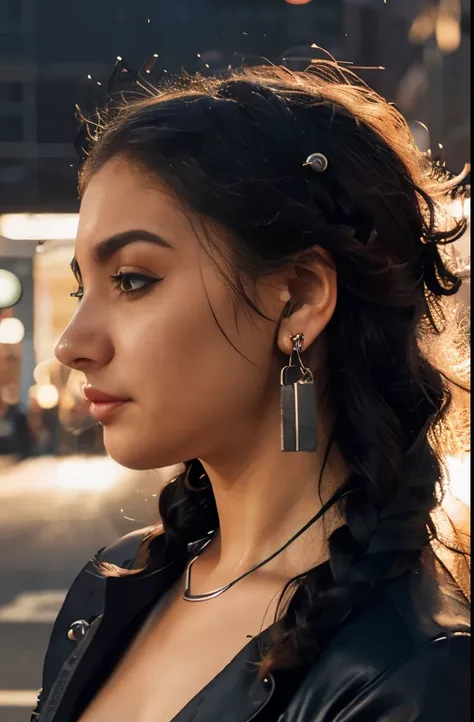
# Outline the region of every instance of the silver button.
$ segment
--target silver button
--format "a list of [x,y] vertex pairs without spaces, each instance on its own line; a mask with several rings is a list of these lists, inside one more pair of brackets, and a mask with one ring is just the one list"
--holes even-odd
[[73,622],[68,631],[67,636],[70,641],[79,642],[86,634],[87,630],[89,627],[89,623],[84,620],[78,620]]

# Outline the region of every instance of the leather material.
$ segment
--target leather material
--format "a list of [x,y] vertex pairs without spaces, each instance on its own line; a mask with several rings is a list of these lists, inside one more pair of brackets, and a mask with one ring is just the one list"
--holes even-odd
[[69,639],[68,633],[72,623],[78,619],[83,619],[90,624],[101,615],[105,602],[106,579],[97,568],[97,563],[106,561],[124,568],[131,568],[142,542],[150,531],[149,527],[129,533],[112,544],[99,550],[86,564],[76,577],[67,594],[53,627],[43,665],[42,684],[37,705],[31,717],[32,722],[36,722],[44,709],[47,697],[58,678],[62,666],[76,649],[76,643]]
[[[467,722],[470,718],[470,614],[463,597],[448,578],[443,578],[442,588],[435,589],[435,581],[426,573],[410,575],[387,585],[379,591],[361,613],[339,632],[313,667],[286,712],[279,718],[278,722],[390,722]],[[438,569],[438,583],[444,576],[442,570]]]
[[[431,565],[380,586],[361,610],[349,618],[325,649],[308,668],[289,672],[277,672],[260,681],[253,662],[261,657],[266,647],[268,631],[251,641],[171,722],[324,722],[467,722],[470,717],[469,695],[470,662],[470,614],[467,602],[460,590],[438,563]],[[160,597],[183,574],[181,565],[166,560],[163,538],[154,547],[154,563],[145,572],[119,578],[101,576],[93,562],[89,562],[73,584],[55,625],[45,662],[43,701],[40,706],[39,722],[75,722],[84,707],[113,668],[113,662],[130,641],[133,631]],[[142,529],[100,552],[97,559],[129,567],[145,533]],[[66,638],[70,623],[79,618],[93,623],[77,646]]]
[[43,672],[43,690],[50,688],[59,671],[61,664],[73,650],[75,645],[68,637],[68,632],[72,623],[78,619],[83,619],[90,624],[102,611],[105,603],[105,578],[97,569],[97,561],[105,561],[126,568],[131,567],[138,551],[139,547],[150,529],[149,528],[138,530],[126,535],[107,547],[102,548],[86,564],[76,578],[68,592],[62,607],[54,625],[44,663]]

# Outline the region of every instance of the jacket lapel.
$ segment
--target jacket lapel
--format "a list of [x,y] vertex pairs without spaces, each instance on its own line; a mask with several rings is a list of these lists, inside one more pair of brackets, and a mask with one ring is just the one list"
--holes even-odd
[[214,679],[204,690],[191,700],[172,722],[207,722],[211,720],[225,720],[225,722],[249,722],[253,720],[262,719],[261,715],[266,710],[275,691],[275,679],[271,674],[263,680],[258,679],[256,663],[262,659],[262,644],[265,634],[256,639],[252,640]]
[[[92,683],[100,685],[104,672],[104,662],[114,645],[123,640],[126,646],[127,637],[133,622],[146,608],[154,604],[172,585],[182,574],[181,564],[173,562],[150,573],[106,578],[91,573],[91,578],[83,577],[82,584],[88,584],[88,602],[84,604],[84,609],[76,611],[76,616],[87,620],[88,614],[91,610],[103,610],[91,623],[84,638],[74,647],[61,667],[55,675],[55,680],[44,703],[38,721],[45,722],[74,719],[74,712],[85,689]],[[83,587],[75,592],[85,591]]]

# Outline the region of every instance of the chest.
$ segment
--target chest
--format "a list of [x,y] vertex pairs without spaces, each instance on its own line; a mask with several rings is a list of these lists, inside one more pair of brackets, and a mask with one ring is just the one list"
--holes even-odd
[[81,717],[79,722],[142,722],[170,722],[213,681],[258,634],[272,623],[275,611],[276,590],[265,585],[243,585],[241,589],[233,589],[220,597],[200,603],[185,602],[182,598],[182,580],[166,596],[148,618],[110,677]]

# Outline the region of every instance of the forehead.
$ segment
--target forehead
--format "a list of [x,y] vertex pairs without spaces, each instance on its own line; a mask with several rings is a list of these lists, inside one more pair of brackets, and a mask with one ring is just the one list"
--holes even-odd
[[159,233],[168,238],[190,232],[190,225],[178,201],[167,187],[158,180],[153,181],[150,176],[126,160],[113,158],[91,177],[82,198],[76,246],[78,250],[116,234],[135,228],[141,228]]

